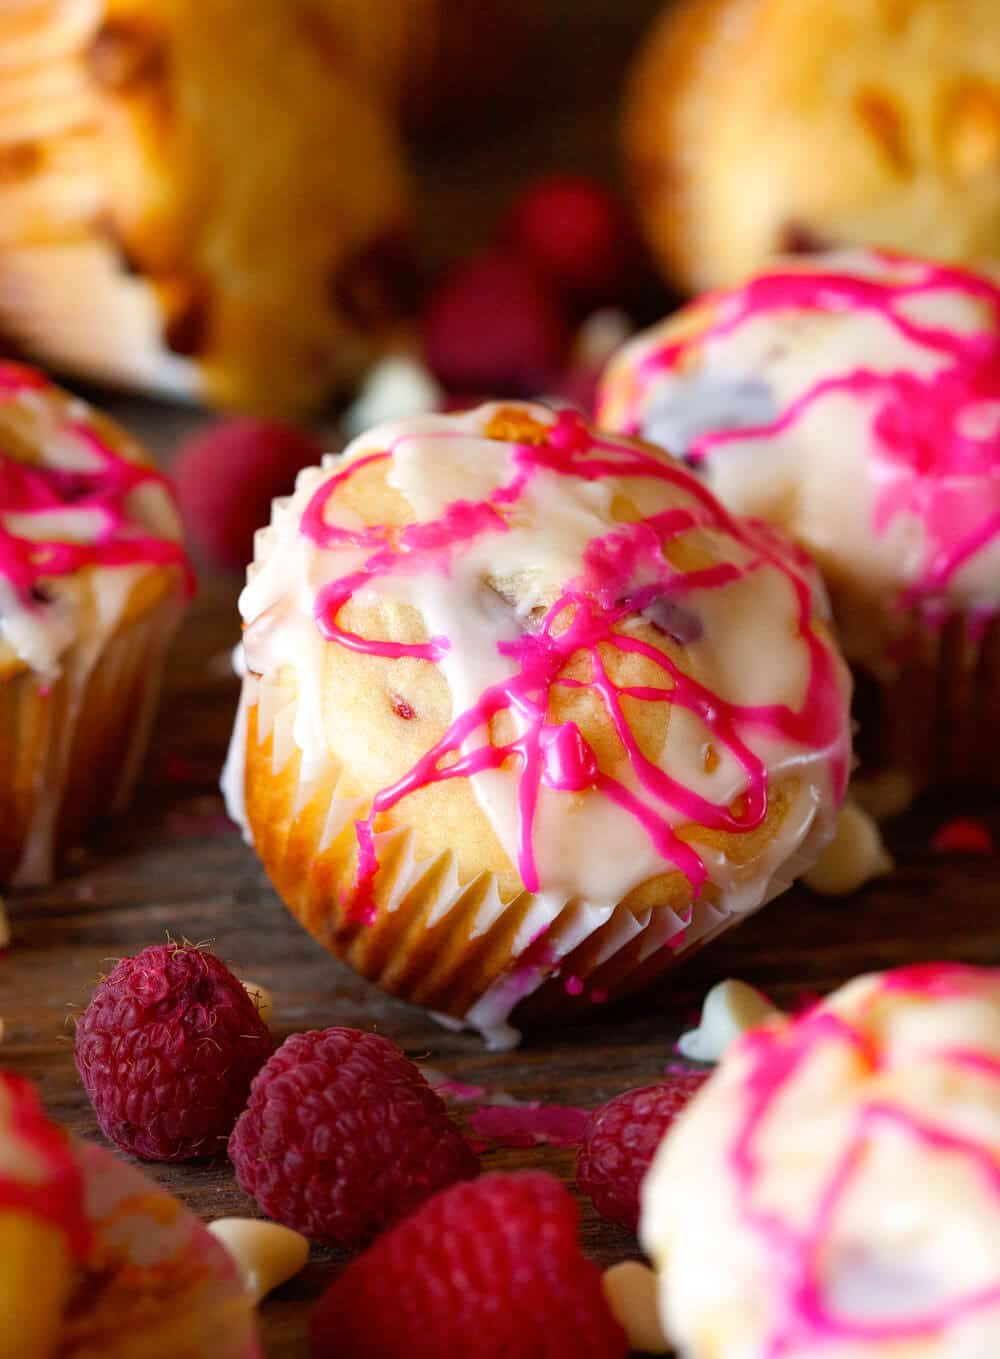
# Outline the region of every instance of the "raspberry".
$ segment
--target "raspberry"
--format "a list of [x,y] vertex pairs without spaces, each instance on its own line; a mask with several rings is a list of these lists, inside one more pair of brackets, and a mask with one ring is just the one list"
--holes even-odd
[[629,287],[638,245],[625,212],[617,197],[602,185],[586,177],[569,175],[543,178],[523,193],[513,206],[500,231],[501,237],[535,266],[567,299],[586,308],[621,300]]
[[192,946],[168,944],[149,947],[137,956],[123,959],[98,985],[75,1030],[76,1064],[103,1133],[119,1148],[149,1161],[182,1161],[210,1155],[219,1151],[246,1101],[253,1077],[272,1050],[272,1039],[246,990],[217,957]]
[[183,444],[173,470],[179,503],[189,533],[215,565],[240,570],[252,557],[254,531],[268,522],[272,499],[292,491],[297,471],[320,462],[323,449],[305,431],[279,424],[248,419],[235,419],[216,423]]
[[248,1104],[230,1138],[229,1151],[239,1182],[269,1216],[313,1239],[351,1246],[365,1243],[385,1226],[405,1216],[444,1186],[478,1174],[478,1160],[447,1114],[444,1103],[404,1054],[386,1038],[345,1027],[291,1035],[269,1060],[254,1080]]
[[589,1197],[598,1213],[635,1231],[638,1227],[640,1186],[660,1142],[674,1120],[705,1082],[708,1075],[698,1072],[686,1072],[673,1077],[666,1083],[628,1091],[610,1100],[593,1113],[578,1156],[576,1170],[576,1187]]
[[992,855],[996,854],[996,846],[988,827],[980,821],[972,818],[959,818],[942,824],[931,839],[931,847],[935,852]]
[[423,324],[425,359],[440,381],[454,391],[490,392],[498,396],[526,396],[544,389],[559,369],[568,340],[567,327],[557,299],[531,265],[510,252],[490,251],[459,265],[439,287],[428,303]]
[[359,1257],[329,1288],[312,1315],[311,1336],[314,1359],[452,1359],[473,1354],[479,1359],[563,1359],[622,1359],[629,1346],[604,1297],[599,1269],[582,1255],[577,1238],[578,1209],[564,1187],[548,1173],[491,1174],[439,1194]]

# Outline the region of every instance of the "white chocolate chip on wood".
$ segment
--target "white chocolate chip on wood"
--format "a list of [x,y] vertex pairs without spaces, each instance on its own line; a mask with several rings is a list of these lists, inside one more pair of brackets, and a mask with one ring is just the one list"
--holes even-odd
[[245,1218],[221,1218],[210,1224],[208,1229],[225,1248],[238,1267],[247,1290],[257,1302],[299,1272],[308,1261],[309,1241],[298,1232],[270,1221]]
[[263,1023],[270,1024],[273,1009],[273,1002],[271,993],[266,987],[251,981],[245,980],[241,983],[253,1001]]
[[630,1349],[651,1354],[667,1354],[670,1348],[659,1318],[657,1276],[650,1268],[638,1261],[626,1261],[611,1267],[604,1272],[602,1282],[605,1295],[612,1312],[626,1333]]
[[706,995],[698,1028],[683,1034],[678,1043],[678,1051],[688,1059],[706,1062],[719,1062],[729,1045],[744,1033],[779,1013],[765,995],[745,983],[731,978],[714,985]]
[[835,836],[822,852],[816,864],[805,876],[806,883],[815,891],[828,895],[841,895],[853,892],[875,877],[882,876],[892,871],[894,864],[886,849],[875,820],[855,802],[848,800],[840,810]]

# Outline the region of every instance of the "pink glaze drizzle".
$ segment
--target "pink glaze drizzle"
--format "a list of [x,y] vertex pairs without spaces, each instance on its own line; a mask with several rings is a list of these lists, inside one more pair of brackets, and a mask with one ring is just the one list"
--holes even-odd
[[[739,1053],[750,1062],[744,1081],[746,1104],[744,1117],[729,1149],[729,1166],[736,1182],[740,1212],[745,1222],[766,1243],[774,1260],[769,1276],[782,1295],[775,1311],[778,1321],[761,1359],[781,1359],[785,1355],[812,1353],[835,1341],[899,1341],[932,1337],[975,1313],[1000,1305],[1000,1280],[943,1304],[925,1308],[916,1298],[912,1315],[867,1320],[837,1314],[827,1297],[823,1274],[823,1260],[841,1203],[847,1195],[872,1137],[880,1127],[888,1127],[926,1147],[930,1153],[959,1155],[971,1166],[1000,1209],[1000,1161],[987,1145],[936,1126],[883,1099],[868,1101],[860,1107],[848,1143],[831,1172],[809,1221],[800,1229],[758,1204],[763,1168],[757,1142],[766,1137],[776,1103],[820,1046],[832,1044],[844,1046],[872,1074],[886,1067],[874,1041],[843,1018],[819,1004],[785,1029],[756,1030],[741,1040]],[[923,964],[885,974],[877,988],[865,998],[864,1014],[893,993],[924,1001],[968,996],[1000,984],[1000,970],[975,969],[953,964]],[[938,1062],[968,1070],[989,1080],[1000,1080],[1000,1061],[979,1051],[943,1049],[930,1055]]]
[[[512,675],[487,690],[396,783],[377,792],[368,815],[356,823],[358,854],[354,914],[368,920],[373,913],[372,883],[378,868],[374,844],[375,820],[415,791],[443,781],[510,766],[518,770],[519,841],[518,867],[526,891],[540,890],[532,835],[541,787],[568,792],[598,791],[635,817],[662,858],[685,874],[697,894],[708,874],[697,851],[678,836],[663,808],[719,832],[745,833],[762,824],[768,807],[768,769],[744,739],[751,730],[764,731],[829,756],[835,795],[842,793],[847,773],[843,713],[832,652],[811,627],[812,595],[800,561],[764,526],[735,521],[689,473],[632,443],[597,436],[577,415],[563,410],[550,427],[544,445],[510,444],[514,476],[482,501],[452,501],[438,519],[394,529],[375,525],[352,530],[327,521],[327,509],[338,490],[362,469],[390,458],[399,444],[418,435],[403,435],[387,450],[358,458],[319,487],[301,516],[301,531],[322,549],[359,548],[369,554],[360,568],[323,586],[314,603],[316,623],[326,640],[372,656],[440,661],[452,645],[446,636],[411,644],[368,639],[341,627],[337,615],[359,588],[380,577],[449,571],[454,559],[483,535],[508,532],[504,510],[516,503],[539,470],[587,480],[609,477],[654,479],[680,488],[695,504],[671,508],[636,523],[620,523],[586,545],[584,576],[569,583],[535,629],[497,647],[515,666]],[[663,595],[687,600],[699,591],[724,587],[768,565],[782,571],[794,591],[800,636],[811,660],[807,692],[798,712],[784,705],[742,706],[726,702],[692,678],[663,650],[617,627]],[[747,788],[740,810],[716,804],[679,782],[642,753],[624,712],[624,699],[673,704],[691,710],[745,771]],[[549,721],[550,698],[556,686],[587,688],[601,700],[642,789],[642,796],[599,768],[597,757],[575,723]],[[683,573],[668,561],[663,545],[698,527],[710,527],[739,542],[750,553],[746,565],[723,563]],[[608,650],[645,657],[663,676],[663,684],[629,687],[614,683],[604,661]],[[509,743],[493,745],[488,731],[491,720],[508,710],[525,729]],[[564,675],[571,659],[587,656],[592,674],[587,682]],[[640,567],[648,584],[635,586]]]
[[85,1255],[91,1240],[91,1229],[84,1211],[84,1189],[82,1175],[72,1154],[66,1134],[47,1119],[33,1087],[24,1078],[3,1071],[0,1075],[0,1086],[9,1101],[10,1130],[15,1138],[26,1145],[44,1167],[42,1181],[18,1179],[7,1173],[0,1173],[0,1214],[9,1212],[25,1215],[49,1224],[65,1233],[72,1253],[79,1259]]
[[[129,461],[106,443],[93,426],[81,419],[65,423],[63,432],[85,446],[95,459],[95,468],[68,468],[26,463],[0,452],[0,574],[8,580],[24,608],[39,609],[46,600],[40,583],[47,578],[69,575],[88,566],[116,567],[140,564],[180,567],[190,592],[193,588],[193,575],[181,545],[140,531],[127,511],[129,495],[144,484],[156,484],[172,495],[166,478],[156,470]],[[64,510],[94,514],[100,522],[92,541],[83,543],[22,537],[5,525],[4,516],[44,514]],[[51,386],[41,374],[17,364],[0,362],[0,402],[16,401],[28,393],[44,394]]]
[[[820,399],[832,393],[847,393],[879,403],[872,427],[878,491],[872,529],[882,535],[901,512],[916,516],[924,526],[927,546],[921,572],[899,601],[904,606],[938,603],[952,578],[968,560],[994,542],[1000,530],[1000,288],[987,279],[958,268],[901,260],[885,252],[872,252],[889,267],[904,262],[918,274],[908,281],[876,279],[847,273],[778,271],[757,278],[738,291],[710,296],[709,302],[719,308],[719,320],[697,335],[660,346],[644,357],[635,369],[641,393],[660,371],[679,368],[691,346],[702,347],[733,333],[757,317],[790,310],[842,313],[865,311],[882,317],[906,340],[941,359],[939,370],[927,376],[902,369],[884,374],[860,368],[817,381],[794,400],[769,424],[709,431],[694,440],[685,457],[697,465],[722,446],[778,437],[802,419]],[[992,323],[969,333],[919,323],[900,312],[899,304],[943,289],[984,305],[992,315]],[[642,424],[641,400],[625,427],[638,434]],[[973,428],[977,411],[986,414],[978,430]]]
[[529,1147],[543,1143],[563,1147],[575,1147],[580,1145],[590,1119],[589,1110],[570,1106],[548,1105],[533,1102],[523,1106],[484,1105],[474,1111],[469,1120],[469,1127],[473,1134],[499,1145],[510,1147]]

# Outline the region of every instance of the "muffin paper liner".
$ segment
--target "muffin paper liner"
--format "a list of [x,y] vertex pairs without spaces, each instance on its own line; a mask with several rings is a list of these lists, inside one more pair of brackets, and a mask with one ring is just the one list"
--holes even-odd
[[138,618],[121,624],[109,637],[80,640],[62,657],[59,677],[48,683],[30,670],[20,670],[0,683],[0,879],[19,887],[48,882],[64,853],[94,821],[127,805],[144,754],[157,702],[165,653],[184,609],[179,590],[175,588]]
[[1000,620],[984,621],[968,614],[956,613],[936,627],[915,613],[902,632],[895,616],[893,651],[897,663],[879,677],[862,664],[856,666],[862,673],[858,706],[860,775],[862,779],[885,770],[899,771],[908,778],[915,792],[934,786],[958,785],[1000,788],[1000,767],[996,761],[1000,743]]
[[[443,1023],[477,1029],[492,1048],[512,1047],[520,1040],[514,1022],[565,1019],[643,988],[674,963],[764,902],[719,909],[709,887],[683,914],[663,904],[637,910],[624,903],[607,908],[547,893],[522,892],[505,901],[495,873],[485,872],[463,881],[452,852],[418,858],[413,831],[400,828],[375,833],[379,870],[374,881],[375,915],[368,923],[351,915],[355,821],[366,805],[348,793],[346,772],[331,759],[309,771],[293,738],[294,696],[277,682],[246,681],[225,783],[231,809],[238,817],[245,797],[244,825],[277,890],[295,916],[328,949],[390,994],[431,1010]],[[771,880],[767,900],[780,892],[815,859],[816,847],[808,833]]]

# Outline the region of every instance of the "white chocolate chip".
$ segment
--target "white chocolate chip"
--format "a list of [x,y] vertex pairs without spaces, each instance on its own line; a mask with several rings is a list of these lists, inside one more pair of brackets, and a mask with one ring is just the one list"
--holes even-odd
[[375,425],[438,410],[444,394],[427,368],[416,359],[405,355],[395,355],[387,357],[372,367],[355,402],[348,408],[343,417],[344,428],[352,436],[360,435]]
[[657,1276],[650,1268],[638,1261],[626,1261],[611,1267],[604,1272],[602,1282],[605,1295],[612,1312],[625,1331],[632,1350],[653,1354],[667,1354],[670,1348],[659,1317]]
[[308,1261],[309,1241],[298,1232],[270,1221],[242,1218],[223,1218],[211,1223],[208,1229],[224,1247],[237,1265],[247,1290],[257,1302],[299,1272]]
[[608,307],[593,312],[585,319],[574,337],[572,359],[576,365],[602,367],[627,340],[635,329],[627,313],[618,308]]
[[0,897],[0,949],[5,949],[11,944],[11,933],[9,921],[5,903],[2,897]]
[[241,983],[253,1002],[263,1023],[269,1025],[273,1010],[273,1002],[271,992],[265,987],[252,981],[244,980]]
[[686,1058],[707,1062],[718,1062],[734,1039],[779,1013],[765,995],[745,983],[731,978],[714,985],[705,997],[699,1026],[680,1037],[677,1050]]
[[852,800],[877,820],[882,821],[899,814],[908,808],[916,796],[916,790],[912,778],[903,771],[896,769],[887,769],[871,775],[855,774],[851,779],[850,792]]
[[818,861],[805,877],[806,883],[815,891],[829,895],[842,895],[855,891],[872,879],[892,871],[894,864],[885,847],[875,820],[851,799],[840,809],[835,836],[822,852]]

